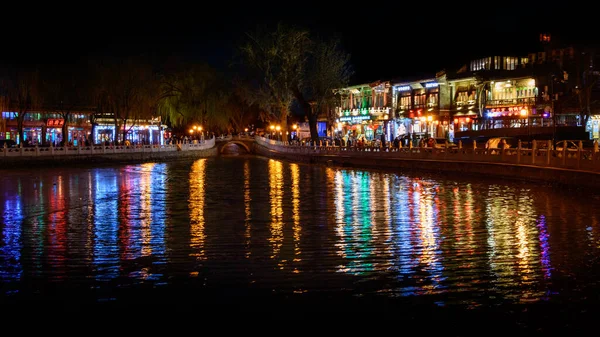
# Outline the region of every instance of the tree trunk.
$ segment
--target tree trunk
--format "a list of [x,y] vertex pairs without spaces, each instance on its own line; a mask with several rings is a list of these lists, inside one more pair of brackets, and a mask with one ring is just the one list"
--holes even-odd
[[45,124],[43,127],[42,125],[42,146],[46,146],[47,144],[46,137],[47,139],[47,128]]
[[307,118],[309,123],[309,127],[311,135],[311,139],[317,143],[319,139],[317,127],[317,115],[316,113],[300,91],[298,89],[294,89],[294,95],[296,99],[305,112]]
[[127,119],[123,119],[123,127],[122,136],[122,140],[121,144],[124,144],[127,138],[127,131],[128,131],[126,127],[126,123]]
[[63,116],[63,120],[62,133],[62,146],[67,146],[69,143],[68,130],[68,126],[67,122],[68,118],[68,114],[66,114]]
[[94,139],[95,130],[96,126],[96,123],[93,122],[91,128],[91,132],[88,140],[90,145],[92,146],[96,144],[96,139]]
[[285,113],[282,117],[281,115],[280,124],[281,129],[280,132],[281,132],[280,139],[282,141],[288,141],[288,136],[290,136],[285,133],[288,132],[289,132],[287,126],[287,113]]
[[320,141],[319,140],[319,138],[317,126],[317,114],[313,113],[312,112],[309,116],[308,121],[309,119],[309,127],[311,135],[311,139],[316,142]]
[[18,128],[19,143],[22,144],[23,144],[24,138],[24,130],[23,126],[24,122],[24,113],[19,112],[17,120]]
[[117,143],[117,141],[120,133],[119,122],[119,121],[116,117],[114,120],[115,126],[114,139],[112,139],[112,142],[115,146]]

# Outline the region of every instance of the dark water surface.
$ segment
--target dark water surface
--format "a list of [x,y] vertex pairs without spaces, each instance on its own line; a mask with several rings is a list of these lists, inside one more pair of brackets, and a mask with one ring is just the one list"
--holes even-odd
[[[52,300],[89,302],[168,301],[199,300],[220,303],[235,303],[252,299],[326,308],[364,309],[435,308],[463,310],[468,313],[497,312],[528,324],[546,320],[584,315],[599,304],[600,212],[598,195],[579,193],[536,184],[457,176],[407,174],[303,165],[248,156],[236,156],[165,163],[154,163],[94,169],[54,169],[15,171],[0,171],[0,300],[11,304],[24,300]],[[535,311],[535,317],[523,318],[521,313]]]

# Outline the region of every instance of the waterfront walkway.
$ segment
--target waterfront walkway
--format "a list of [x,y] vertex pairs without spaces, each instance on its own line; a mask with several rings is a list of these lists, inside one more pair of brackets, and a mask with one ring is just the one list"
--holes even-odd
[[[531,149],[522,147],[503,149],[489,149],[457,147],[443,148],[419,147],[407,148],[346,147],[334,146],[308,146],[290,145],[286,143],[259,137],[255,141],[260,145],[274,151],[289,154],[299,155],[340,156],[351,156],[369,159],[392,158],[409,160],[466,162],[489,163],[534,166],[549,168],[557,168],[600,173],[600,153],[597,148],[593,149],[575,149],[548,150],[547,143],[534,143]],[[544,144],[544,148],[539,148]]]
[[104,145],[56,147],[29,147],[7,148],[9,147],[0,148],[0,160],[8,160],[15,157],[69,157],[101,155],[122,154],[161,153],[174,153],[178,151],[186,152],[191,151],[196,151],[209,149],[215,147],[215,139],[212,138],[195,144],[186,143],[163,145],[132,145],[128,146],[122,145]]
[[294,161],[353,167],[363,167],[387,169],[407,169],[419,172],[424,171],[451,172],[467,176],[472,174],[497,178],[519,179],[560,185],[570,187],[592,189],[600,189],[600,155],[596,144],[594,149],[589,150],[581,148],[574,150],[570,149],[550,150],[534,143],[532,148],[487,149],[455,147],[449,148],[429,148],[425,147],[405,148],[386,148],[290,145],[283,142],[256,137],[255,142],[255,152],[260,155]]

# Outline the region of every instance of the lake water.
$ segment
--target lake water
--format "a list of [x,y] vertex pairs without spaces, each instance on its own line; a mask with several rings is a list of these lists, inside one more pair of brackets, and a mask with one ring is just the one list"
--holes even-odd
[[0,171],[0,300],[11,304],[22,301],[57,299],[89,303],[144,301],[179,301],[197,299],[219,303],[234,303],[250,298],[299,305],[364,308],[365,304],[399,308],[408,305],[470,311],[537,310],[537,317],[548,317],[546,308],[576,307],[583,313],[598,304],[600,252],[600,196],[531,183],[506,181],[499,179],[310,166],[250,156],[229,156],[206,159],[97,168],[62,168]]

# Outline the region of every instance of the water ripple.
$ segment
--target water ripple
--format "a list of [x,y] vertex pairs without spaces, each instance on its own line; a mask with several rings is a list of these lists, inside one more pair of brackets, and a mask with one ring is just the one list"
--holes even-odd
[[111,168],[7,172],[1,177],[0,202],[1,225],[0,250],[0,279],[3,296],[45,293],[48,283],[95,290],[94,299],[114,299],[114,289],[146,285],[161,288],[190,282],[199,287],[227,287],[241,291],[261,289],[290,295],[344,292],[358,296],[381,296],[391,298],[417,298],[439,305],[465,305],[469,307],[505,303],[525,303],[562,298],[595,290],[595,281],[588,271],[599,268],[600,228],[596,195],[581,199],[577,194],[525,183],[498,183],[492,179],[420,175],[311,166],[251,157],[237,156],[158,164],[152,163]]

